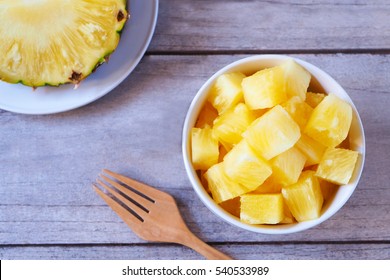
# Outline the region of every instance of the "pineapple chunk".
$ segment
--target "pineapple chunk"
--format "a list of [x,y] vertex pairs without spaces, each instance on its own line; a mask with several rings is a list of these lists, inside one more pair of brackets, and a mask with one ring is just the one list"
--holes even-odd
[[337,190],[338,190],[339,186],[328,181],[318,178],[324,200],[327,200],[333,197]]
[[340,144],[347,136],[351,125],[352,117],[352,110],[351,105],[332,94],[326,96],[320,104],[314,109],[305,129],[305,133],[312,138],[325,145],[328,147],[334,147]]
[[299,97],[304,102],[306,98],[306,92],[308,88],[310,82],[311,76],[309,72],[296,62],[291,59],[281,65],[283,69],[285,74],[286,84],[286,91],[287,97],[291,97],[295,96]]
[[229,73],[223,74],[217,78],[215,83],[212,88],[208,100],[217,110],[220,115],[237,104],[242,101],[243,97],[242,89],[241,84],[242,81],[245,77],[245,75],[239,72],[235,72],[233,73]]
[[284,224],[290,224],[295,222],[295,220],[292,214],[285,201],[284,201],[283,205],[284,211],[284,217],[282,221],[279,223]]
[[320,186],[317,178],[314,171],[309,170],[302,173],[297,183],[287,186],[282,188],[282,194],[284,198],[287,205],[295,219],[300,222],[315,219],[319,217],[323,202],[323,198]]
[[275,181],[284,186],[290,185],[291,184],[296,183],[304,167],[305,162],[307,158],[297,149],[293,147],[288,150],[282,153],[275,157],[270,161],[272,168],[272,176]]
[[313,108],[314,108],[324,99],[326,95],[322,93],[318,93],[308,92],[306,94],[306,103],[312,107]]
[[305,101],[302,101],[300,97],[296,96],[294,96],[287,101],[281,105],[290,115],[293,119],[299,126],[301,130],[302,131],[303,131],[311,114],[313,110],[313,108],[308,105]]
[[220,203],[219,206],[220,206],[226,211],[234,216],[238,217],[239,219],[240,215],[240,198],[238,195],[238,197],[228,200],[225,201]]
[[214,200],[218,204],[224,201],[232,199],[246,193],[250,191],[250,190],[243,186],[235,182],[228,177],[225,172],[224,167],[224,162],[213,165],[210,169],[209,167],[208,171],[204,175],[204,176],[208,182],[208,186]]
[[242,138],[242,134],[253,121],[255,118],[253,114],[244,103],[239,103],[233,108],[227,111],[218,117],[214,122],[213,131],[213,135],[226,147],[231,147],[239,142]]
[[324,154],[319,164],[315,175],[323,179],[339,185],[347,184],[352,176],[357,160],[358,156],[358,152],[350,150],[338,148],[328,148]]
[[319,163],[326,149],[326,147],[325,146],[304,134],[301,134],[301,136],[297,143],[294,145],[304,154],[307,159],[306,164],[305,162],[305,167],[317,164]]
[[225,171],[228,177],[234,181],[244,186],[251,191],[259,186],[271,175],[272,171],[271,167],[268,162],[267,162],[255,154],[255,153],[245,140],[243,140],[235,146],[232,150],[227,153],[224,159]]
[[272,174],[271,175],[271,176],[266,179],[262,185],[261,185],[253,191],[252,190],[251,194],[265,194],[280,193],[282,188],[282,185],[275,181]]
[[192,160],[195,170],[206,170],[218,162],[219,152],[219,148],[218,141],[212,136],[212,130],[209,126],[204,128],[192,128],[191,140],[192,154]]
[[208,126],[212,127],[213,125],[214,120],[217,118],[218,114],[218,113],[214,107],[208,102],[206,102],[203,107],[199,114],[199,116],[195,125],[195,127],[202,128]]
[[251,110],[259,109],[270,108],[287,100],[285,89],[284,73],[282,67],[274,67],[261,70],[250,76],[243,79],[242,86],[244,97],[245,102]]
[[254,121],[243,134],[244,138],[247,140],[249,145],[260,155],[265,159],[268,160],[289,149],[297,142],[300,137],[300,131],[299,127],[285,110],[279,105],[277,105],[262,116]]
[[245,222],[249,224],[276,224],[280,222],[284,219],[284,211],[283,198],[281,194],[248,194],[241,196],[241,204],[240,219]]

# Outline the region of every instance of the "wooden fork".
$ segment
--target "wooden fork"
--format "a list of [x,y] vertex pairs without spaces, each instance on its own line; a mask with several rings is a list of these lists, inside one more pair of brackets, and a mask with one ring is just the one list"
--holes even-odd
[[[105,201],[124,221],[138,236],[145,240],[152,241],[177,243],[191,248],[201,254],[208,259],[217,259],[222,260],[231,258],[210,246],[194,235],[187,227],[181,216],[178,208],[173,197],[170,195],[145,184],[105,169],[102,171],[114,179],[112,179],[103,174],[97,180],[97,184],[93,184],[94,189]],[[101,189],[106,191],[105,193]]]

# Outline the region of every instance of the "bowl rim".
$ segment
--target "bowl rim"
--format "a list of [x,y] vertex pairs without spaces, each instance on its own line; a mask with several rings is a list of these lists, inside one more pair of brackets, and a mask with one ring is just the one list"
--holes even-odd
[[[192,100],[187,112],[184,122],[182,133],[182,151],[184,164],[186,172],[191,184],[197,195],[206,207],[215,215],[221,218],[226,222],[239,228],[258,233],[269,234],[286,234],[298,232],[312,228],[320,224],[338,212],[345,204],[349,199],[355,190],[360,180],[363,170],[365,159],[365,137],[363,125],[359,114],[355,105],[350,97],[337,81],[324,71],[310,63],[298,58],[292,56],[284,55],[264,54],[266,55],[252,55],[235,61],[226,65],[213,74],[200,88]],[[191,163],[190,140],[189,134],[202,107],[207,98],[207,92],[217,77],[249,62],[258,62],[273,61],[271,66],[279,64],[289,59],[292,59],[305,68],[313,76],[318,80],[320,77],[329,82],[337,89],[337,95],[346,101],[351,105],[361,140],[361,144],[359,148],[360,158],[359,168],[355,168],[355,180],[346,185],[340,186],[350,188],[343,197],[339,200],[337,205],[332,207],[321,214],[319,218],[308,221],[289,224],[267,225],[251,225],[243,222],[217,205],[206,191],[201,183],[199,178]],[[266,68],[260,66],[258,70]],[[199,111],[195,113],[197,107]],[[324,87],[322,83],[319,84]]]

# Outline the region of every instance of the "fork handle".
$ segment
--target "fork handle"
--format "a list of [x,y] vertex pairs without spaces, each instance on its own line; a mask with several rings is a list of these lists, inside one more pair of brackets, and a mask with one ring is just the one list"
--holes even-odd
[[183,235],[179,243],[188,247],[194,250],[202,255],[206,258],[210,260],[232,260],[232,258],[212,247],[200,239],[190,231],[189,230],[187,235]]

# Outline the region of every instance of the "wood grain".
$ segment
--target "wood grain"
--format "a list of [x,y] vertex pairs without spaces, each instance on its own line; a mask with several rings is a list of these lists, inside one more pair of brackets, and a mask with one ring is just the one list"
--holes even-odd
[[[136,258],[154,258],[155,253],[161,251],[161,257],[198,258],[176,247],[158,246],[149,252],[142,252],[145,242],[136,237],[128,228],[94,192],[90,186],[102,168],[107,168],[124,174],[168,192],[174,196],[190,229],[198,236],[208,242],[233,243],[220,247],[236,258],[250,258],[254,252],[265,244],[270,251],[269,258],[282,258],[281,246],[290,248],[289,258],[319,258],[326,251],[340,246],[344,248],[323,255],[330,258],[354,257],[347,251],[360,252],[355,258],[387,257],[389,253],[390,233],[390,191],[388,187],[390,159],[388,155],[390,148],[390,82],[389,69],[390,57],[386,55],[356,54],[329,54],[313,55],[296,55],[320,67],[336,78],[351,96],[361,115],[366,132],[367,154],[365,168],[358,188],[346,205],[333,217],[316,228],[300,233],[281,236],[262,235],[244,231],[229,225],[212,214],[200,201],[192,189],[185,173],[181,152],[181,130],[189,104],[199,88],[216,70],[229,63],[245,56],[225,55],[176,55],[172,56],[147,55],[129,78],[107,96],[85,107],[65,113],[45,116],[29,116],[0,111],[0,198],[0,243],[13,246],[1,248],[1,258],[44,257],[51,253],[58,258],[82,258],[91,256],[96,249],[92,244],[139,244],[134,247],[101,247],[107,257],[126,258],[119,251],[127,252]],[[295,248],[294,242],[314,242],[299,253],[292,253]],[[66,247],[73,244],[91,244],[92,248],[83,255],[81,247]],[[259,246],[245,246],[239,242],[259,242]],[[25,245],[21,249],[12,245]]]
[[215,1],[199,0],[193,1],[171,0],[160,1],[159,21],[153,41],[149,50],[153,52],[209,52],[234,51],[239,53],[252,52],[333,52],[384,51],[389,52],[390,40],[390,3],[386,0],[366,1],[320,0],[290,1],[286,0],[268,1],[243,1],[237,0],[231,1],[219,0]]

